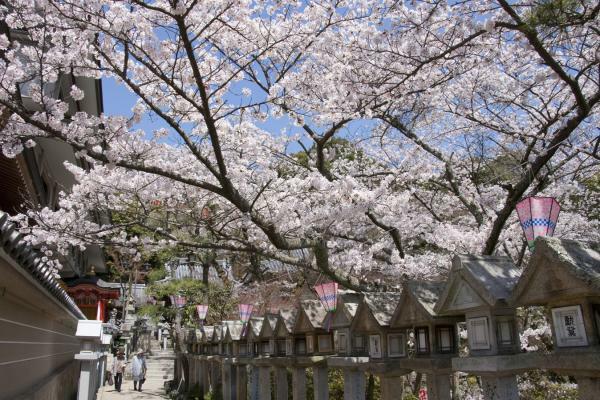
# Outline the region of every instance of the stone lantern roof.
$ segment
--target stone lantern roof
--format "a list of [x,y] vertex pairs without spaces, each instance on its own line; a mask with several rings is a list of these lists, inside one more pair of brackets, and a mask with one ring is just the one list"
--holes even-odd
[[338,293],[337,305],[336,310],[333,315],[333,320],[332,325],[334,328],[345,327],[350,325],[355,315],[362,298],[361,294],[357,292],[349,290],[340,290]]
[[220,325],[215,325],[212,333],[212,337],[211,341],[214,343],[217,343],[222,340],[223,326],[219,324]]
[[212,341],[212,338],[214,330],[214,326],[205,326],[203,327],[204,329],[202,335],[202,342],[208,342]]
[[362,329],[371,330],[375,328],[389,327],[391,321],[398,302],[401,296],[401,292],[382,292],[378,293],[368,293],[364,295],[363,300],[359,304],[354,318],[352,324],[352,329]]
[[262,327],[259,334],[261,338],[270,338],[274,336],[276,331],[276,327],[279,316],[278,314],[269,313],[264,316]]
[[248,331],[247,335],[251,335],[252,337],[257,338],[260,336],[260,332],[263,324],[264,318],[260,317],[251,317],[247,324],[247,331]]
[[243,323],[240,321],[227,321],[226,324],[226,328],[225,337],[227,341],[240,341],[243,330]]
[[600,289],[600,243],[594,242],[585,242],[546,237],[539,237],[535,243],[535,249],[529,263],[525,268],[521,278],[514,291],[511,302],[517,305],[539,305],[560,299],[590,296],[597,296]]
[[437,281],[409,281],[403,284],[403,291],[394,313],[392,320],[392,325],[397,326],[410,325],[435,318],[437,314],[434,309],[439,297],[444,289],[445,283]]
[[201,329],[197,328],[198,329],[194,329],[193,339],[193,343],[199,343],[203,340],[202,339],[203,334]]
[[324,320],[327,315],[327,312],[320,300],[301,300],[300,304],[298,316],[295,322],[293,332],[299,333],[316,330],[317,329],[322,329]]
[[521,270],[515,266],[510,258],[499,256],[456,255],[453,260],[448,282],[433,310],[439,314],[451,314],[456,312],[460,313],[466,310],[484,306],[493,308],[506,305],[521,275]]
[[291,334],[293,330],[298,313],[298,310],[295,308],[291,309],[283,309],[279,311],[279,317],[277,321],[275,330],[277,335],[281,337]]

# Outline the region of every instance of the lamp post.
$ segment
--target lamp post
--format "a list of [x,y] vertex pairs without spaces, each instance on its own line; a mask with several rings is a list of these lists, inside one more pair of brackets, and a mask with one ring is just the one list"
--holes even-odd
[[539,236],[553,236],[554,230],[556,226],[560,211],[560,206],[556,199],[549,197],[538,197],[532,196],[524,199],[517,203],[516,208],[519,219],[530,250],[533,250],[535,239]]

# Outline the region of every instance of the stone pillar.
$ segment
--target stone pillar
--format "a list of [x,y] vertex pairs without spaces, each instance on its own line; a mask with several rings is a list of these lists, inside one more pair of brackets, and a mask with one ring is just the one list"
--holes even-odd
[[196,363],[196,361],[193,355],[189,354],[188,353],[187,359],[188,357],[188,376],[187,380],[190,391],[194,386],[196,382],[195,376],[196,370],[195,361]]
[[328,371],[327,367],[317,366],[313,368],[313,376],[314,396],[314,400],[328,400],[329,391],[328,386]]
[[81,351],[73,357],[81,362],[77,400],[92,400],[96,399],[96,394],[100,384],[101,374],[100,367],[103,365],[101,361],[104,356],[103,352],[99,351],[102,346],[102,322],[94,320],[79,320],[77,328],[76,335],[81,342]]
[[451,395],[450,374],[426,374],[427,386],[427,392],[429,400],[451,400]]
[[162,329],[160,328],[158,328],[158,335],[157,339],[159,343],[159,345],[162,339]]
[[235,387],[235,383],[234,369],[233,365],[229,362],[222,362],[222,388],[223,400],[234,400],[236,394]]
[[259,395],[259,368],[253,365],[249,365],[247,378],[248,384],[248,396],[250,400],[260,400]]
[[270,367],[261,366],[259,369],[259,400],[271,400],[271,371]]
[[209,393],[210,389],[210,371],[209,362],[205,360],[201,360],[201,376],[202,392],[203,396]]
[[81,363],[79,380],[77,400],[92,400],[96,398],[95,382],[95,360],[82,360]]
[[247,369],[246,365],[238,365],[236,368],[237,383],[236,388],[236,400],[246,400],[248,397],[247,392],[248,378]]
[[293,400],[306,400],[306,372],[305,368],[292,368],[292,386]]
[[107,367],[106,369],[106,364],[107,358],[106,354],[103,354],[101,358],[99,360],[99,373],[100,377],[99,379],[98,386],[100,387],[104,386],[105,380],[106,379],[105,374]]
[[381,393],[381,400],[390,400],[401,399],[403,396],[403,377],[399,376],[390,377],[382,376],[380,377]]
[[576,377],[578,385],[578,398],[581,400],[592,400],[597,399],[600,394],[600,378],[580,377]]
[[[485,400],[519,400],[517,381],[515,375],[506,375],[502,376],[494,375],[481,376],[483,393]],[[597,392],[595,397],[597,399]]]
[[276,396],[276,400],[288,400],[288,380],[287,369],[284,367],[275,367]]
[[210,366],[210,386],[211,390],[215,396],[221,392],[220,382],[221,374],[220,366],[219,362],[212,362]]
[[366,392],[366,379],[365,375],[363,371],[348,369],[344,369],[344,400],[364,400]]

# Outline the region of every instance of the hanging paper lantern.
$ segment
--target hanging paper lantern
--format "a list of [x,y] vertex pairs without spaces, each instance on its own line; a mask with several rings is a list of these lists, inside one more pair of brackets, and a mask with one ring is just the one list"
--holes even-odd
[[520,222],[528,244],[529,248],[533,249],[535,239],[539,236],[553,236],[554,230],[556,226],[560,210],[560,205],[554,198],[548,197],[528,197],[517,203],[516,208]]
[[197,305],[196,308],[200,321],[201,321],[205,320],[207,315],[208,309],[208,305]]
[[253,305],[249,304],[239,304],[238,308],[239,310],[240,320],[241,320],[243,324],[242,331],[242,336],[244,336],[246,331],[247,322],[248,322],[251,316],[253,308]]
[[337,304],[338,284],[335,282],[330,282],[315,286],[314,288],[323,306],[327,312],[325,323],[325,329],[329,331],[331,320],[336,309]]
[[337,304],[338,285],[335,281],[327,283],[315,286],[314,288],[321,302],[325,308],[329,312],[335,312]]
[[239,311],[240,319],[244,324],[248,322],[252,313],[253,307],[253,305],[249,304],[239,304]]
[[176,306],[174,307],[180,308],[184,307],[186,303],[186,297],[184,296],[176,295],[172,295],[170,296],[171,302],[172,304]]

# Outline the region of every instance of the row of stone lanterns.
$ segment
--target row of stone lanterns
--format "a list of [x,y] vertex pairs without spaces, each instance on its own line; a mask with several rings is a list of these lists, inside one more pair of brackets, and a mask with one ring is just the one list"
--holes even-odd
[[[239,321],[225,321],[193,331],[187,338],[192,350],[192,363],[198,363],[196,370],[228,367],[228,374],[218,374],[231,399],[242,389],[237,386],[255,383],[270,388],[270,368],[274,369],[278,388],[287,388],[287,368],[291,368],[294,381],[302,385],[305,368],[313,368],[316,399],[327,399],[327,368],[340,368],[344,371],[346,399],[364,399],[365,371],[380,376],[385,398],[397,398],[397,392],[391,392],[398,378],[413,371],[425,374],[429,399],[449,399],[451,395],[451,373],[460,371],[480,376],[486,399],[518,399],[516,375],[527,370],[546,369],[577,377],[581,399],[593,399],[600,388],[600,245],[548,238],[538,238],[530,264],[522,271],[507,257],[456,255],[446,282],[410,281],[405,283],[400,292],[359,294],[340,290],[334,312],[328,311],[320,300],[303,300],[292,310],[285,310],[276,315],[249,318],[246,324]],[[516,314],[517,306],[548,306],[555,348],[553,354],[521,353]],[[459,326],[466,326],[468,356],[459,356]],[[207,390],[217,381],[200,381],[197,374],[187,378]],[[295,399],[303,399],[302,388],[294,387]],[[270,399],[270,389],[259,396],[250,398]],[[246,377],[240,380],[231,378],[237,373]]]

